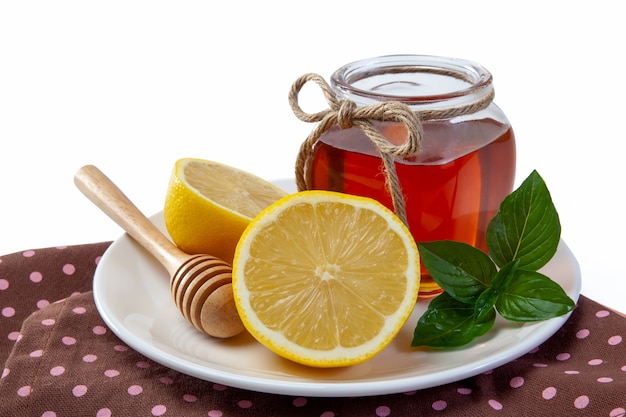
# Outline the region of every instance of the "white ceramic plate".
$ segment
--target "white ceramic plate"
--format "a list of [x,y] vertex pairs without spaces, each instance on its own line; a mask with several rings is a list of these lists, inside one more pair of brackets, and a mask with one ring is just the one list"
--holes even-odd
[[[468,378],[499,366],[522,356],[552,336],[566,321],[566,316],[528,325],[498,320],[491,331],[471,344],[457,349],[436,351],[410,348],[414,327],[427,306],[427,302],[418,302],[413,314],[399,334],[386,349],[374,358],[360,365],[337,369],[316,369],[293,363],[272,353],[246,333],[224,340],[211,338],[195,330],[180,314],[170,296],[168,284],[169,278],[164,268],[127,235],[122,235],[105,252],[96,270],[93,290],[96,305],[103,319],[115,334],[132,348],[159,363],[188,375],[229,386],[263,392],[299,396],[323,396],[327,397],[380,395],[424,389]],[[577,261],[565,243],[561,242],[557,254],[542,271],[560,284],[576,302],[580,293],[581,277]],[[165,230],[161,213],[151,218],[161,230]]]

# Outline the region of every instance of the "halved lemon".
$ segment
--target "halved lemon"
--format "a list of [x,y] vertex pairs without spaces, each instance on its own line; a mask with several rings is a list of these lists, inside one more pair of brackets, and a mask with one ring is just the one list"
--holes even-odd
[[202,253],[215,256],[229,263],[232,262],[235,249],[241,235],[252,219],[264,209],[287,194],[284,190],[250,173],[225,164],[196,158],[184,158],[176,161],[167,190],[163,214],[166,228],[174,243],[183,251],[192,254]]
[[373,199],[326,191],[302,191],[283,198],[263,211],[247,227],[236,249],[233,267],[233,292],[240,317],[248,331],[260,342],[276,353],[295,362],[318,367],[337,367],[361,363],[373,357],[387,346],[400,330],[413,310],[417,297],[420,279],[420,266],[418,249],[409,231],[393,212]]

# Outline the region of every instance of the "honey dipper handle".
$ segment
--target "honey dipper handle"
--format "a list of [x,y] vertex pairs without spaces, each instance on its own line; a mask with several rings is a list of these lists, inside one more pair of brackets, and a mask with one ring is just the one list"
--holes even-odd
[[98,207],[121,227],[134,239],[149,252],[173,275],[178,268],[188,256],[167,239],[161,232],[131,201],[109,178],[96,167],[92,165],[86,165],[78,170],[74,178],[74,183],[81,192]]

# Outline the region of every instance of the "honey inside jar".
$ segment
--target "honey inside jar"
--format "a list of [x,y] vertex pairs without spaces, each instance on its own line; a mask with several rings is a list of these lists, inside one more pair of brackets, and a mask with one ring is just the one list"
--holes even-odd
[[[496,213],[501,202],[512,190],[516,165],[510,163],[515,156],[515,144],[514,135],[510,126],[499,124],[491,120],[482,120],[462,123],[452,129],[443,129],[434,124],[424,123],[424,134],[429,137],[428,146],[423,152],[411,158],[396,161],[396,168],[405,201],[408,225],[416,241],[455,240],[486,250],[485,234],[488,223]],[[334,129],[322,137],[315,146],[312,167],[312,185],[314,189],[324,189],[369,197],[377,200],[393,210],[393,204],[386,186],[382,162],[373,146],[360,130],[353,128],[344,130]],[[464,147],[463,143],[454,139],[460,135],[464,137],[491,138],[495,139],[475,149]],[[440,292],[424,269],[422,275],[422,295]],[[390,137],[397,137],[398,130],[403,131],[403,126],[394,125],[380,129]]]
[[[405,205],[408,226],[417,243],[438,240],[452,240],[467,243],[486,251],[486,229],[502,201],[514,188],[516,149],[514,133],[504,113],[492,102],[493,90],[491,74],[480,65],[457,59],[415,55],[381,57],[352,63],[337,70],[330,80],[338,99],[349,100],[360,106],[389,101],[399,101],[407,105],[421,117],[422,148],[412,156],[395,158],[395,165]],[[308,176],[310,188],[329,190],[374,198],[393,210],[393,203],[386,182],[386,175],[379,151],[368,137],[356,127],[342,129],[336,125],[320,136],[314,146]],[[392,143],[398,146],[407,140],[407,130],[403,124],[373,120],[372,124]],[[442,291],[422,266],[421,297],[434,295]],[[486,103],[480,107],[474,104],[481,102]]]

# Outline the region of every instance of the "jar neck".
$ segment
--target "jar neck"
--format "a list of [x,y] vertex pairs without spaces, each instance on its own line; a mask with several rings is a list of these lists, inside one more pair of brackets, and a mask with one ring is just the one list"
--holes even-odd
[[364,106],[389,101],[402,102],[426,119],[449,118],[459,115],[474,113],[489,106],[493,99],[494,91],[491,74],[483,67],[473,62],[461,59],[422,55],[391,55],[352,62],[336,70],[329,81],[338,98],[352,101],[359,106]]

